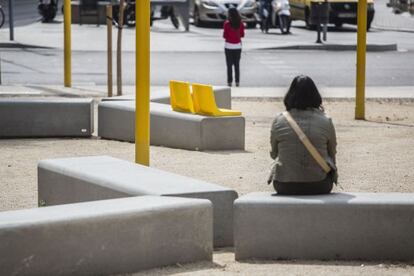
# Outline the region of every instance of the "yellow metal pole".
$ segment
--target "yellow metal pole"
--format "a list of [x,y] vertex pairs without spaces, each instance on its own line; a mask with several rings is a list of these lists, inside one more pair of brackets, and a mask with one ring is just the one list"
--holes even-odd
[[149,166],[150,123],[149,108],[150,84],[150,0],[141,0],[136,2],[136,81],[136,99],[135,136],[135,162],[144,165]]
[[357,18],[358,22],[357,49],[357,59],[356,82],[356,100],[355,115],[355,119],[365,120],[365,84],[366,62],[366,42],[367,20],[367,0],[358,0],[358,13]]
[[71,0],[64,0],[64,86],[67,87],[71,87]]

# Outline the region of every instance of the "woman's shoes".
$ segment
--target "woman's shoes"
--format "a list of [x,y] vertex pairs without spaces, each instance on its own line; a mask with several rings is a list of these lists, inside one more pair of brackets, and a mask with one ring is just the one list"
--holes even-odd
[[[229,82],[227,85],[229,86],[227,87],[232,87],[232,83]],[[236,83],[235,86],[238,87],[239,87],[239,83]]]

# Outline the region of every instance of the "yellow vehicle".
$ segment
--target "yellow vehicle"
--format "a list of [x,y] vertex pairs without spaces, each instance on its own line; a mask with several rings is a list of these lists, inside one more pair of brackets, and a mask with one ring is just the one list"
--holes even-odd
[[[335,24],[335,26],[340,27],[345,23],[357,25],[357,8],[358,0],[327,0],[329,7],[329,24]],[[308,28],[312,28],[311,19],[311,0],[289,0],[290,5],[291,9],[291,16],[292,20],[304,20]],[[368,4],[367,15],[367,30],[369,30],[375,13],[373,0],[367,0]]]

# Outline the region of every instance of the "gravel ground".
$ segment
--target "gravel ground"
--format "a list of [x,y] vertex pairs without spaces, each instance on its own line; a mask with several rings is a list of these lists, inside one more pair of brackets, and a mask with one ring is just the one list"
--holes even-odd
[[[340,178],[340,186],[335,187],[335,191],[370,192],[414,192],[414,101],[368,101],[366,107],[367,121],[354,121],[354,102],[347,100],[326,102],[325,109],[333,118],[338,138],[338,154],[337,159]],[[151,147],[151,166],[168,171],[201,179],[236,189],[240,195],[256,191],[272,191],[272,188],[265,183],[270,164],[269,149],[270,124],[275,115],[284,109],[281,102],[265,100],[256,101],[234,100],[232,108],[242,110],[246,118],[246,149],[242,151],[199,152],[159,147]],[[42,159],[74,156],[97,155],[109,155],[130,161],[134,161],[134,144],[130,143],[104,140],[94,137],[90,139],[24,139],[0,140],[0,211],[37,207],[37,162]],[[223,274],[260,275],[330,275],[334,274],[347,275],[365,274],[370,275],[414,275],[414,264],[385,263],[276,261],[270,262],[235,262],[231,248],[215,251],[213,263],[204,262],[150,270],[133,275],[219,275]]]

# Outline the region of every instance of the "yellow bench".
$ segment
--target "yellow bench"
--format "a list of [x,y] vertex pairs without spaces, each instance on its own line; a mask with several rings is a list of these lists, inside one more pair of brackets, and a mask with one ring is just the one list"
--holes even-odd
[[240,111],[220,108],[218,108],[215,99],[213,87],[211,85],[197,84],[194,83],[192,86],[193,93],[191,93],[190,84],[189,82],[177,81],[172,80],[170,83],[170,101],[172,109],[175,111],[191,113],[196,113],[201,115],[214,116],[238,116],[242,114]]

